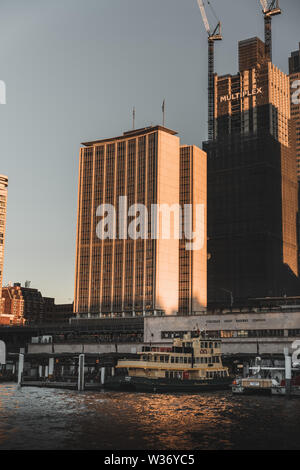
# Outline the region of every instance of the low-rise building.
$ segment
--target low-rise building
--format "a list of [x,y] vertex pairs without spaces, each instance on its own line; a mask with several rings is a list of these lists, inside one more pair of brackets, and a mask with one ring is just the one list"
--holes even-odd
[[24,316],[24,300],[21,288],[18,284],[13,286],[3,287],[2,290],[2,313],[0,317],[0,324],[15,325],[23,325],[25,321]]

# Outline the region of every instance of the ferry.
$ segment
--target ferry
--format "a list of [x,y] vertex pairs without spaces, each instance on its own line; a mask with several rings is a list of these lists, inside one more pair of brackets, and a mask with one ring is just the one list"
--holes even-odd
[[[256,357],[254,367],[250,367],[251,374],[244,378],[238,377],[232,382],[232,394],[252,394],[283,395],[287,394],[285,375],[286,375],[286,371],[285,367],[276,367],[262,366],[262,361],[261,357]],[[289,394],[291,395],[300,396],[300,371],[299,367],[294,367],[290,370],[293,376],[291,381]]]
[[195,338],[189,333],[184,335],[183,339],[175,338],[172,347],[164,347],[144,346],[142,352],[138,353],[139,357],[133,360],[119,360],[116,367],[117,373],[114,377],[108,378],[105,384],[107,388],[115,390],[130,390],[146,392],[197,392],[229,389],[232,382],[227,367],[222,366],[221,340],[205,338],[199,334]]

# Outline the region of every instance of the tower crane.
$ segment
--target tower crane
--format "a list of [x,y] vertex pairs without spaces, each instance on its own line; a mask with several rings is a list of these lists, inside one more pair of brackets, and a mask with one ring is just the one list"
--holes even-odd
[[259,0],[263,8],[264,19],[265,23],[265,46],[266,54],[272,61],[272,17],[276,15],[281,15],[282,11],[279,6],[279,0]]
[[203,0],[197,0],[202,16],[205,28],[207,32],[208,36],[208,139],[213,141],[214,137],[214,42],[219,41],[223,39],[221,33],[221,22],[217,18],[209,0],[208,2],[218,22],[215,28],[211,29],[206,13],[204,4]]

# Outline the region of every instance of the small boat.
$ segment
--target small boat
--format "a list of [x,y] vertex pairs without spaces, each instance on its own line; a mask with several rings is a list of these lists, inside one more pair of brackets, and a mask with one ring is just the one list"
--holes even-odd
[[115,390],[132,390],[146,392],[192,392],[196,393],[204,391],[223,390],[229,389],[232,382],[227,368],[222,365],[221,341],[217,339],[211,339],[201,336],[199,332],[195,338],[190,333],[184,335],[183,339],[175,338],[172,347],[162,347],[144,346],[137,360],[119,360],[116,369],[125,373],[107,379],[104,387]]
[[272,389],[277,388],[280,384],[284,376],[285,370],[283,367],[268,367],[262,366],[262,361],[261,357],[256,357],[254,367],[249,368],[252,372],[252,374],[242,378],[238,377],[233,381],[232,386],[232,394],[264,394],[269,395],[272,393]]

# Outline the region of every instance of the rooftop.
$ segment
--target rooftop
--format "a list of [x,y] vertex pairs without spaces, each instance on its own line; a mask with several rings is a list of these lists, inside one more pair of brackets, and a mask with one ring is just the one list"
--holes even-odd
[[172,135],[177,135],[177,132],[162,126],[158,125],[155,126],[150,126],[142,128],[124,132],[123,135],[111,138],[96,140],[88,142],[84,142],[81,144],[87,147],[88,147],[108,142],[112,142],[118,140],[123,140],[128,138],[135,137],[141,135],[143,135],[157,131],[160,131],[168,133]]

